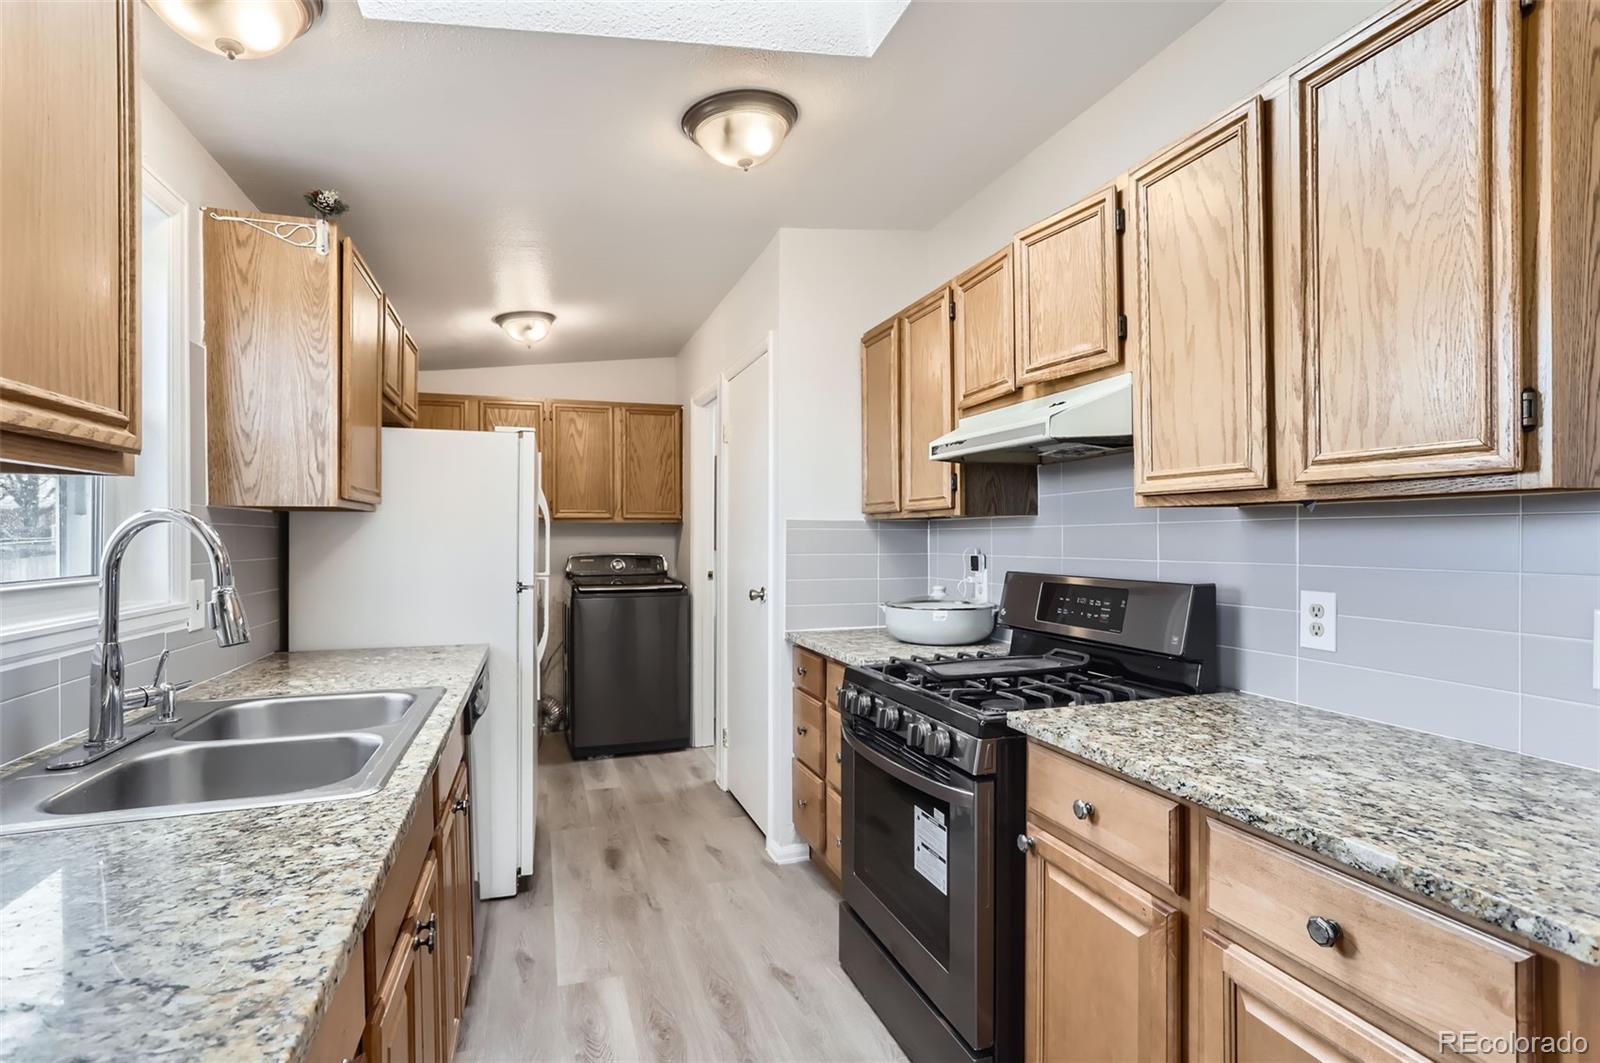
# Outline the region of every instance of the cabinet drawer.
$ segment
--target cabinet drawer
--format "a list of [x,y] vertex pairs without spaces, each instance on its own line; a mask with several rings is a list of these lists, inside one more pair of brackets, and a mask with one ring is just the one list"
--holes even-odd
[[839,692],[843,685],[846,666],[842,663],[828,658],[825,662],[825,705],[836,712],[839,708]]
[[836,793],[842,789],[842,717],[839,711],[829,710],[826,714],[824,760],[825,780],[829,788]]
[[464,724],[466,708],[452,725],[436,769],[433,792],[434,806],[434,826],[442,826],[445,816],[452,786],[465,755],[465,741]]
[[797,832],[813,850],[822,851],[824,847],[824,784],[820,778],[797,760],[793,764],[793,783],[794,819]]
[[356,1057],[366,1023],[367,1001],[363,961],[356,955],[351,961],[332,994],[328,1009],[320,1021],[306,1056],[308,1063],[336,1063]]
[[[1535,956],[1217,822],[1208,819],[1207,904],[1212,913],[1429,1034],[1471,1030],[1486,1036],[1531,1035],[1536,1004],[1532,994]],[[1335,924],[1331,944],[1322,946],[1312,939],[1308,921],[1316,917]]]
[[823,772],[824,728],[824,711],[821,704],[797,688],[793,694],[793,754],[797,761],[804,764],[812,773],[820,776]]
[[830,789],[826,794],[826,807],[824,861],[835,877],[842,877],[842,847],[843,843],[842,800],[838,791]]
[[1029,744],[1027,802],[1030,810],[1054,822],[1071,838],[1084,840],[1179,892],[1182,886],[1181,805],[1035,744]]
[[795,689],[803,691],[819,702],[824,699],[826,659],[811,651],[796,646],[793,660],[794,668],[793,681]]

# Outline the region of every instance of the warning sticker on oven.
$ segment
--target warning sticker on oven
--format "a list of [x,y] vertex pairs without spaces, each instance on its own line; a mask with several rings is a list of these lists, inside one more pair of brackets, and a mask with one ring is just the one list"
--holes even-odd
[[947,874],[947,829],[944,811],[936,809],[930,813],[919,807],[914,807],[914,869],[942,893],[948,895]]

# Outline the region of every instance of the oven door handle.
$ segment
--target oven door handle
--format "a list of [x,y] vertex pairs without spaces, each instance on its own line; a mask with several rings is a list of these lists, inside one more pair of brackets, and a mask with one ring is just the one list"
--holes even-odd
[[952,805],[970,809],[976,805],[976,793],[950,786],[911,770],[865,745],[857,742],[850,730],[845,730],[842,737],[846,745],[873,765],[915,789],[946,801]]

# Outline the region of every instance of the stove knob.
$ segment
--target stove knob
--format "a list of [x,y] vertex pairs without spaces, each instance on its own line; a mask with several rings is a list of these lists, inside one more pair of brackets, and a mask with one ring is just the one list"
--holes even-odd
[[934,727],[921,744],[923,752],[931,756],[942,757],[948,755],[952,747],[952,735],[948,729],[941,727]]
[[858,692],[853,711],[856,715],[866,717],[875,715],[879,700],[876,696],[863,692]]
[[920,747],[926,740],[931,728],[929,723],[924,720],[916,720],[909,725],[906,740],[908,745]]
[[838,699],[841,710],[848,714],[854,714],[857,693],[853,688],[841,686],[838,692]]
[[879,728],[892,731],[898,730],[902,716],[902,710],[893,704],[884,703],[879,705],[876,716],[876,723]]

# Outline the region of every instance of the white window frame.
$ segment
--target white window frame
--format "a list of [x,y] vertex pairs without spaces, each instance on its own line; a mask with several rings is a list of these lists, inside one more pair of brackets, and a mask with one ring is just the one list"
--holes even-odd
[[[145,449],[135,464],[165,458],[166,492],[161,500],[141,499],[137,477],[102,477],[99,504],[102,537],[106,536],[130,514],[155,503],[178,509],[189,509],[191,495],[190,332],[189,278],[190,242],[199,240],[199,227],[190,204],[148,166],[143,169],[141,196],[141,255],[143,251],[142,217],[146,198],[167,216],[167,341],[163,417],[140,416]],[[8,661],[71,652],[92,645],[97,635],[99,575],[0,588],[0,658]],[[121,611],[121,637],[125,640],[185,626],[192,553],[190,536],[174,528],[167,535],[167,576],[165,588],[152,599],[126,607]],[[152,374],[142,371],[144,401]],[[143,285],[147,271],[142,267],[138,272]],[[159,438],[161,448],[147,446]],[[165,449],[158,459],[150,451]]]

